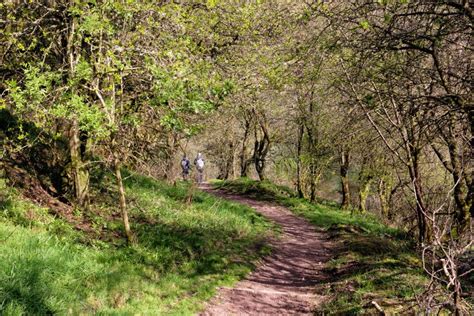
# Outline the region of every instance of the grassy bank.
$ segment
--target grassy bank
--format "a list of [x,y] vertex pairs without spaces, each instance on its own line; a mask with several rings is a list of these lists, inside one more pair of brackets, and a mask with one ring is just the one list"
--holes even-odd
[[424,284],[427,280],[421,267],[421,263],[413,248],[411,241],[403,232],[382,224],[378,219],[369,214],[365,215],[355,214],[339,209],[336,204],[326,201],[315,204],[310,203],[306,200],[297,198],[292,190],[266,181],[258,182],[243,178],[235,181],[215,182],[215,186],[238,193],[252,196],[258,199],[274,201],[286,206],[295,213],[308,219],[311,223],[328,231],[329,235],[335,246],[333,258],[326,264],[326,270],[330,276],[329,281],[317,287],[317,291],[321,294],[327,295],[330,299],[316,312],[320,314],[339,314],[344,315],[372,313],[377,314],[372,301],[378,303],[387,313],[402,314],[413,312],[415,294],[421,291]]
[[47,210],[22,199],[17,191],[6,186],[2,181],[0,186],[0,315],[62,314],[109,314],[124,315],[189,314],[200,310],[206,300],[213,295],[217,286],[232,284],[250,271],[256,259],[270,250],[263,245],[265,237],[274,232],[272,226],[249,208],[217,199],[205,193],[195,192],[192,203],[185,203],[189,190],[187,184],[181,183],[173,187],[142,176],[128,175],[126,188],[129,199],[132,228],[137,238],[136,245],[129,247],[124,244],[121,227],[120,217],[114,205],[116,198],[113,194],[113,179],[106,176],[94,199],[90,212],[74,211],[76,224],[53,215]]

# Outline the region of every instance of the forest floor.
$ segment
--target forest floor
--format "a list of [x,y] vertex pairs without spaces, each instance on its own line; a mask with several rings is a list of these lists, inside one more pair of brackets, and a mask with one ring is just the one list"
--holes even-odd
[[255,271],[231,288],[225,287],[221,288],[202,315],[229,315],[233,314],[244,315],[280,315],[287,314],[312,315],[316,307],[324,301],[326,296],[315,294],[315,285],[325,282],[330,278],[323,268],[330,257],[333,248],[327,232],[314,226],[304,219],[295,215],[287,208],[268,201],[260,201],[239,195],[229,193],[223,190],[213,189],[208,183],[200,187],[205,191],[225,199],[244,204],[252,208],[281,227],[281,233],[280,238],[273,238],[269,242],[273,250],[270,256],[265,257]]

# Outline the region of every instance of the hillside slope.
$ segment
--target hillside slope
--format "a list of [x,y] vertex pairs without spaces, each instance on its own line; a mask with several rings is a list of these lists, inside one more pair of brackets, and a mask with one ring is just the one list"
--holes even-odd
[[211,298],[217,285],[230,285],[247,274],[251,270],[256,259],[270,250],[264,244],[264,240],[273,233],[272,226],[248,207],[224,201],[200,192],[194,192],[192,203],[184,203],[190,190],[186,184],[179,184],[175,187],[139,175],[129,175],[125,185],[131,201],[131,224],[138,243],[131,247],[126,246],[122,233],[120,218],[112,204],[114,197],[105,189],[112,183],[104,179],[104,193],[98,196],[89,212],[74,211],[74,218],[62,218],[21,198],[20,192],[1,183],[0,220],[0,314],[4,315],[117,313],[122,314],[190,314],[202,309],[202,302]]

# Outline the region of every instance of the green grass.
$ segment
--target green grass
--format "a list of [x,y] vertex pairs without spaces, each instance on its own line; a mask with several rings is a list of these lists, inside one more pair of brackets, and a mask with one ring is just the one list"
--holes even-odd
[[[246,275],[261,256],[269,252],[263,241],[275,231],[274,227],[249,208],[215,198],[205,193],[195,192],[193,202],[189,204],[183,203],[189,192],[188,184],[180,183],[173,187],[146,177],[129,174],[125,182],[130,204],[131,227],[139,242],[130,247],[125,245],[121,227],[120,217],[112,203],[116,198],[109,193],[96,196],[92,210],[87,213],[75,211],[77,219],[88,225],[86,232],[75,229],[70,223],[51,215],[48,211],[20,198],[17,191],[0,184],[0,315],[90,314],[109,315],[155,315],[160,314],[179,315],[195,313],[203,308],[203,304],[215,293],[216,287],[232,284]],[[104,176],[102,191],[114,192],[112,179]]]
[[331,314],[352,315],[372,313],[377,313],[370,303],[373,299],[388,313],[400,314],[407,313],[412,305],[415,294],[422,290],[423,286],[427,281],[421,267],[421,263],[417,254],[414,250],[412,241],[404,232],[384,225],[374,216],[370,214],[352,214],[348,211],[341,210],[335,203],[327,201],[320,201],[314,204],[304,199],[299,199],[290,189],[275,185],[267,181],[259,182],[244,178],[231,181],[215,181],[214,186],[242,194],[247,194],[259,199],[276,201],[292,210],[295,214],[305,217],[314,225],[326,230],[334,247],[333,257],[326,265],[325,269],[330,278],[326,283],[317,286],[318,292],[329,297],[325,304],[316,312],[322,314]]

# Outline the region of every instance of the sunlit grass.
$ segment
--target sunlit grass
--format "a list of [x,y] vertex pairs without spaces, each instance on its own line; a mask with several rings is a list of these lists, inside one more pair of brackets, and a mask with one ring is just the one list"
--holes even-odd
[[[77,230],[65,221],[50,215],[48,211],[20,198],[15,190],[3,187],[0,206],[0,315],[88,314],[152,315],[163,314],[190,314],[199,311],[219,286],[232,284],[243,277],[251,270],[256,259],[270,251],[263,241],[273,232],[273,227],[251,209],[241,205],[224,201],[201,192],[195,192],[192,204],[184,203],[189,191],[188,183],[180,183],[174,187],[139,175],[128,175],[126,182],[127,195],[129,199],[132,230],[137,238],[137,243],[130,247],[126,246],[121,231],[122,225],[114,205],[106,201],[96,203],[89,213],[77,212],[78,218],[88,218],[92,232],[86,233]],[[105,178],[103,185],[114,185]]]

